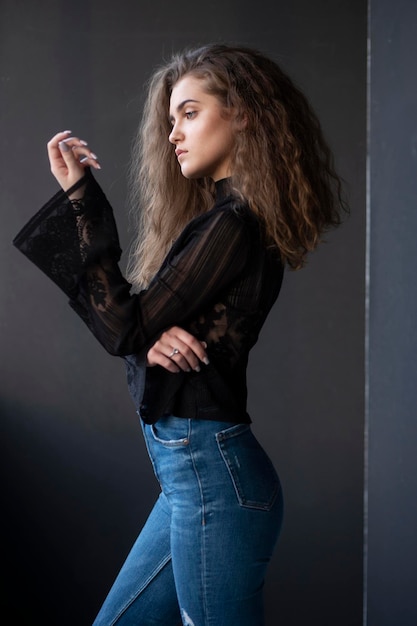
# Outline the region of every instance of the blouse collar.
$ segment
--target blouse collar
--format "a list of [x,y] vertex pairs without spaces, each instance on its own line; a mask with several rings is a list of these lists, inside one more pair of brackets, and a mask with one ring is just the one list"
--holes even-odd
[[226,197],[230,195],[231,191],[231,178],[224,178],[215,182],[215,190],[216,202],[223,201]]

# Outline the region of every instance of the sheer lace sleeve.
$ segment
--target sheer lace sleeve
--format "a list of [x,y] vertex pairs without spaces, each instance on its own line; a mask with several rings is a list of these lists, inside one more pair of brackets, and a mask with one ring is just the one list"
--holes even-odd
[[131,286],[122,275],[118,265],[121,253],[112,210],[102,191],[92,176],[88,174],[84,199],[73,206],[64,193],[57,194],[29,223],[15,239],[14,244],[62,288],[70,298],[70,303],[109,353],[120,356],[139,353],[150,345],[162,331],[171,326],[185,324],[207,305],[212,304],[240,273],[248,262],[253,220],[244,209],[236,210],[222,204],[192,221],[177,240],[148,289],[138,294],[131,294]]
[[[118,260],[121,254],[117,230],[111,209],[102,191],[88,169],[85,177],[81,179],[66,193],[61,190],[27,223],[13,240],[13,244],[35,264],[71,298],[76,297],[78,290],[78,279],[87,265],[104,254],[107,254]],[[67,198],[73,191],[85,185],[83,202]],[[86,245],[89,237],[91,245]]]

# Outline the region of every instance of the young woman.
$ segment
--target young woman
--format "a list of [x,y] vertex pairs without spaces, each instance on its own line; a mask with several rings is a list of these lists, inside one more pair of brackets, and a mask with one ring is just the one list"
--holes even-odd
[[343,207],[339,182],[318,121],[304,96],[275,62],[256,51],[245,48],[212,45],[178,54],[156,71],[151,81],[132,166],[135,199],[141,210],[137,241],[130,258],[128,283],[117,266],[121,254],[112,210],[90,171],[101,167],[86,142],[66,131],[56,134],[47,145],[52,172],[62,188],[16,237],[14,244],[65,290],[73,307],[109,353],[125,358],[130,390],[140,416],[147,447],[162,492],[94,622],[95,626],[125,625],[262,626],[263,622],[262,583],[281,527],[283,503],[280,483],[271,462],[252,433],[246,406],[246,371],[248,355],[279,292],[285,265],[295,269],[302,267],[307,253],[316,247],[326,229],[338,225]]

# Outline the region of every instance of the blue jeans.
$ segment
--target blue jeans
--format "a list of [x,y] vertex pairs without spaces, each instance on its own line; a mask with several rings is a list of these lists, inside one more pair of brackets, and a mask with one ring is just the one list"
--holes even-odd
[[93,626],[181,626],[264,626],[262,591],[265,573],[281,528],[283,505],[281,487],[272,463],[254,436],[249,425],[179,418],[169,415],[151,426],[143,424],[144,436],[151,461],[162,491],[145,525],[126,560],[97,617]]

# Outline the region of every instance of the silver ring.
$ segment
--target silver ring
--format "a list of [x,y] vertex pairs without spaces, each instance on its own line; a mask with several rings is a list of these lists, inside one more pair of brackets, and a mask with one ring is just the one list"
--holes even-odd
[[174,348],[170,354],[169,353],[168,358],[172,358],[175,355],[179,353],[179,350],[176,348]]

